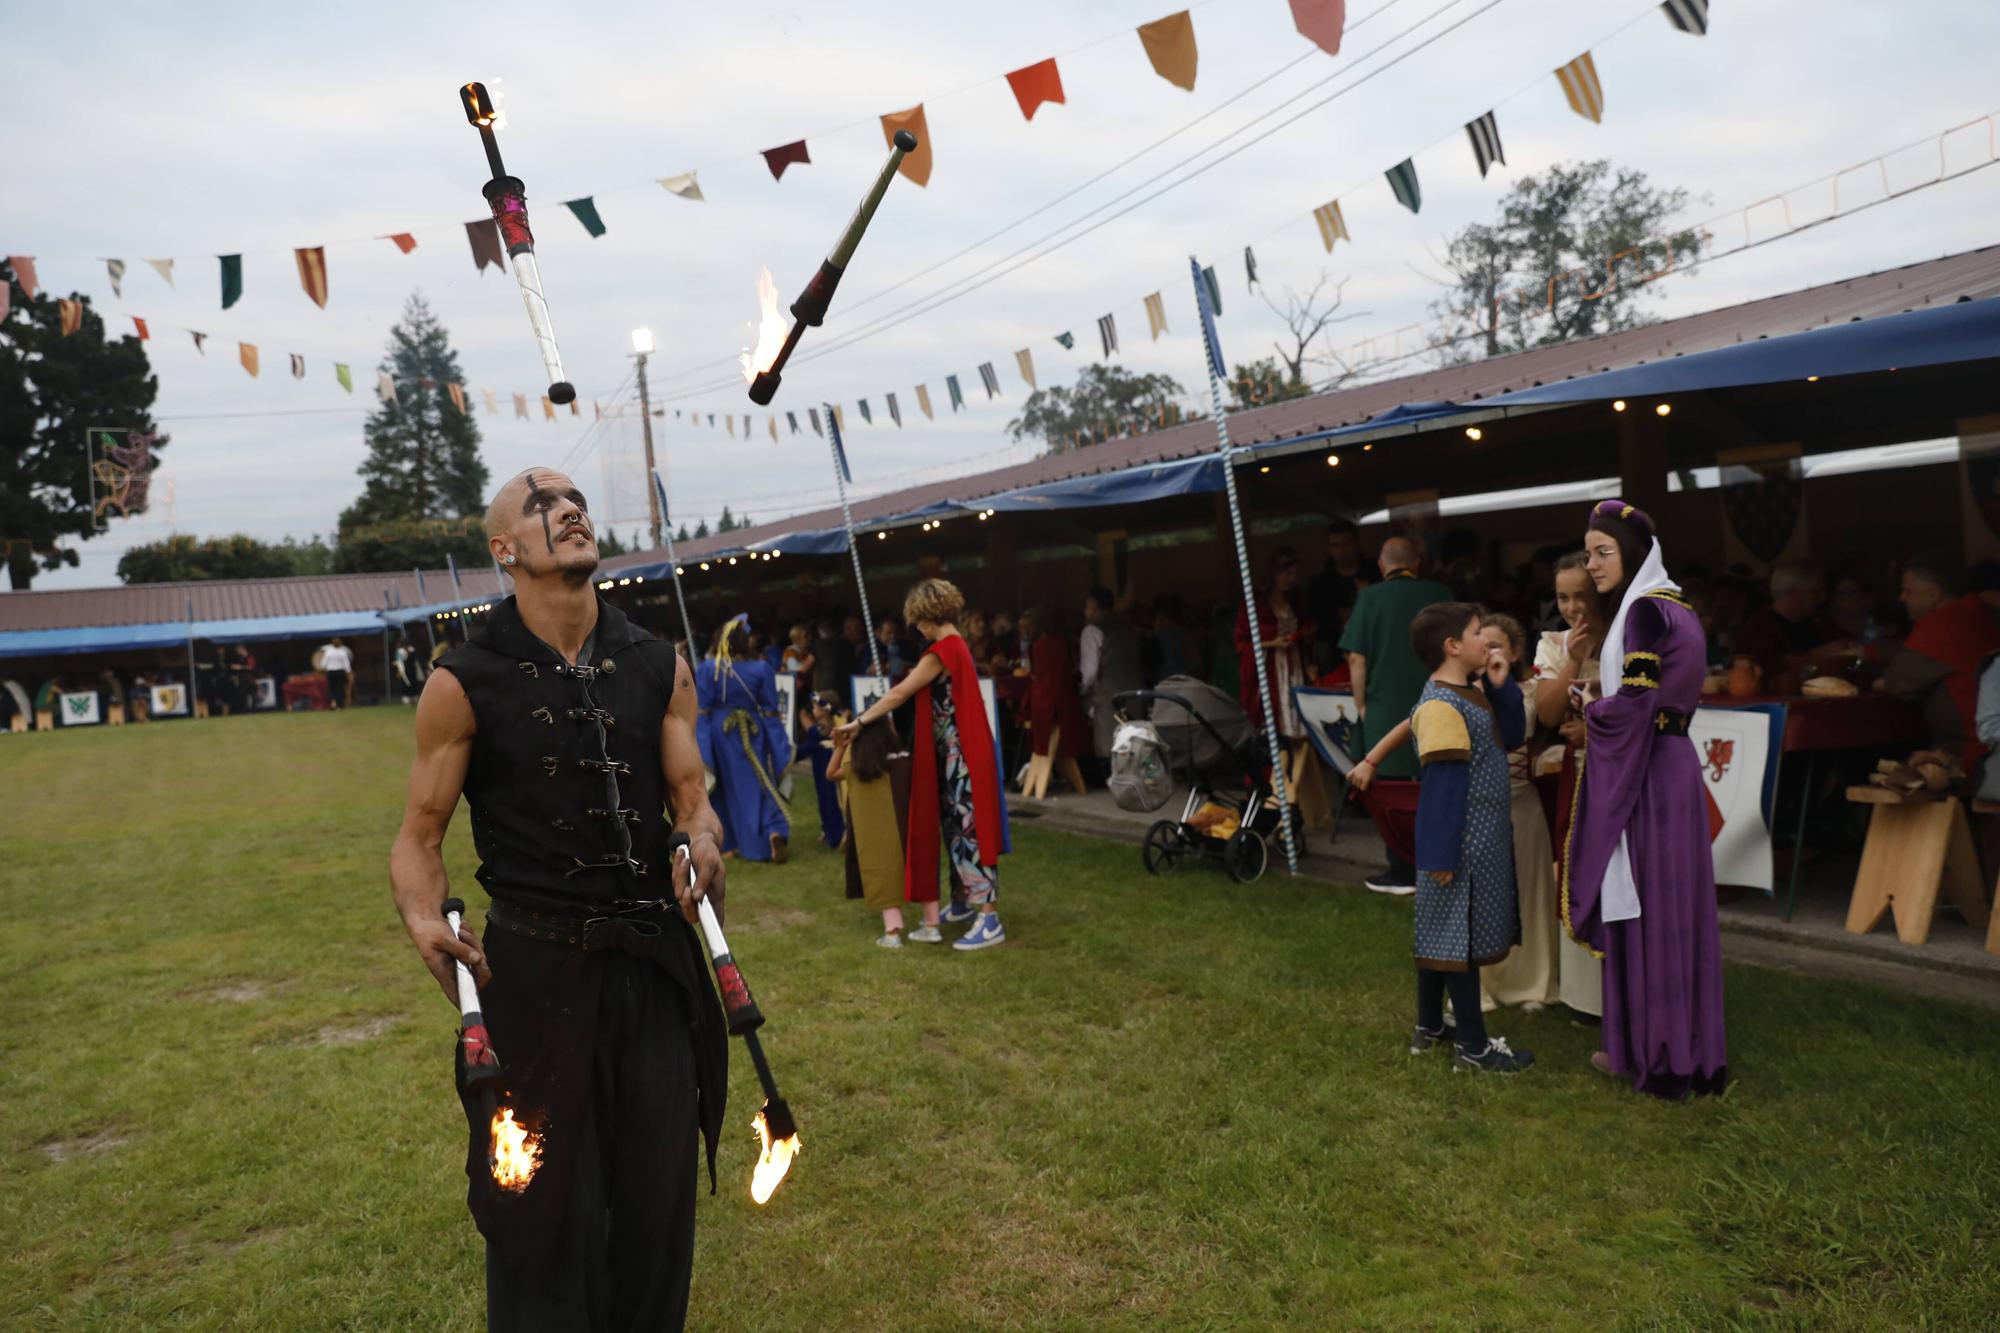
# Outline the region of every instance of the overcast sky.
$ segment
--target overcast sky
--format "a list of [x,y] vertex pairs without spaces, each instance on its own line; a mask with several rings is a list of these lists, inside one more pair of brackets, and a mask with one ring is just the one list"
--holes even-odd
[[[650,368],[676,515],[762,518],[831,498],[825,447],[809,432],[772,443],[763,416],[715,367],[747,342],[759,266],[771,268],[787,304],[826,250],[886,151],[877,115],[925,102],[936,163],[927,189],[898,180],[856,257],[825,328],[808,333],[801,355],[1090,215],[1093,222],[1152,193],[1142,182],[1218,140],[1241,153],[1038,260],[846,349],[792,366],[774,408],[846,403],[851,460],[864,490],[975,471],[1033,452],[1004,432],[1025,393],[1012,352],[1029,346],[1045,387],[1097,357],[1096,317],[1115,313],[1126,366],[1171,373],[1205,396],[1185,257],[1218,269],[1224,348],[1234,362],[1266,353],[1276,321],[1245,291],[1242,252],[1251,243],[1267,286],[1346,281],[1342,340],[1388,332],[1421,318],[1437,291],[1431,255],[1523,173],[1596,155],[1696,195],[1687,218],[1736,243],[1745,206],[1999,109],[2000,7],[1990,0],[1714,0],[1710,35],[1682,35],[1638,0],[1349,0],[1349,35],[1339,58],[1312,49],[1293,29],[1285,0],[1207,0],[1192,7],[1201,54],[1192,94],[1155,76],[1133,30],[1174,3],[61,6],[2,0],[8,73],[0,80],[0,252],[36,255],[44,288],[89,294],[116,332],[124,314],[146,317],[161,388],[156,414],[170,433],[151,509],[83,546],[81,568],[37,578],[37,589],[110,583],[125,546],[176,532],[327,533],[358,489],[363,423],[388,327],[420,289],[450,329],[477,406],[494,389],[502,415],[478,414],[495,479],[582,452],[572,473],[622,531],[644,523],[635,417],[592,431],[591,405],[629,393],[629,330],[654,330]],[[2000,167],[1968,176],[1657,285],[1657,313],[1672,316],[2000,241]],[[547,291],[571,377],[585,402],[583,418],[513,420],[509,394],[540,393],[541,369],[511,276],[474,272],[462,224],[483,214],[476,134],[463,122],[456,87],[471,77],[505,91],[502,146],[533,207]],[[1603,124],[1571,113],[1550,71],[1593,48],[1607,101]],[[1067,99],[1024,121],[1002,76],[1058,55]],[[1495,107],[1508,162],[1482,182],[1460,127]],[[330,300],[324,311],[301,292],[293,246],[326,245]],[[1414,218],[1392,200],[1381,171],[1413,154],[1424,206]],[[673,411],[756,412],[749,442],[675,420]],[[1328,256],[1310,210],[1337,196],[1354,241]],[[220,311],[215,254],[244,253],[245,296]],[[1106,173],[1065,201],[881,299],[865,301]],[[805,138],[813,160],[773,181],[760,150]],[[609,234],[593,240],[560,205],[595,195]],[[1891,163],[1898,186],[1936,174],[1935,145]],[[1795,222],[1828,211],[1824,180],[1789,197]],[[707,202],[674,198],[652,182],[695,169]],[[1170,334],[1149,342],[1143,298],[1164,293]],[[1951,142],[1953,167],[1984,159],[1986,129]],[[1880,193],[1872,169],[1842,179],[1842,201]],[[126,260],[123,300],[113,299],[102,257]],[[988,403],[976,367],[993,362],[1005,397]],[[968,411],[945,410],[944,375],[957,373]],[[257,344],[262,375],[239,368],[235,343]],[[918,413],[913,386],[929,383],[939,420]],[[419,248],[405,257],[380,234],[412,232]],[[1767,205],[1748,224],[1763,235],[1783,224]],[[171,288],[141,261],[176,260]],[[882,394],[895,391],[905,427],[890,426]],[[344,393],[333,364],[354,367],[356,392]],[[288,374],[288,353],[306,357],[306,379]]]

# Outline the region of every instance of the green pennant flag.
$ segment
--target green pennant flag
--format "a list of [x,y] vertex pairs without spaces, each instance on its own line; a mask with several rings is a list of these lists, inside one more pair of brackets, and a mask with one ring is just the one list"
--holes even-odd
[[570,209],[592,238],[604,236],[606,229],[599,215],[593,198],[588,196],[565,202],[565,206]]
[[353,390],[350,368],[347,364],[336,363],[335,367],[337,380],[345,390],[351,394]]
[[1384,173],[1396,200],[1414,214],[1420,212],[1421,196],[1416,170],[1412,159],[1405,160]]
[[1213,265],[1202,268],[1202,278],[1210,297],[1211,313],[1215,316],[1222,315],[1222,303],[1217,276]]
[[222,301],[222,308],[227,309],[239,300],[242,293],[242,279],[241,254],[219,256],[221,273]]
[[1065,332],[1055,336],[1055,341],[1066,350],[1073,348],[1074,340],[1072,332]]

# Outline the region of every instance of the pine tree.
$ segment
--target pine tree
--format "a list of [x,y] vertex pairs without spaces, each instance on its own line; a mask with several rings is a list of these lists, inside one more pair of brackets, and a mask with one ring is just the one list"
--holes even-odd
[[690,531],[683,520],[676,532],[674,539],[677,542],[686,542],[692,539]]
[[731,514],[729,507],[725,505],[715,530],[719,533],[726,533],[734,530],[737,524]]
[[710,535],[708,526],[705,519],[699,521],[694,533],[694,539],[700,539],[708,537]]
[[369,455],[358,470],[365,482],[363,493],[339,518],[342,537],[358,529],[387,522],[462,518],[484,513],[489,473],[479,455],[480,431],[469,410],[461,412],[450,397],[450,386],[462,382],[462,373],[447,334],[419,293],[413,293],[391,335],[386,356],[377,368],[396,380],[396,399],[381,403],[365,424]]

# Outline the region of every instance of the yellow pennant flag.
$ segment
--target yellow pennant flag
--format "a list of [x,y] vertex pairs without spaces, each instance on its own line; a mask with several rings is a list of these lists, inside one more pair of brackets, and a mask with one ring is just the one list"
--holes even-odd
[[1604,107],[1603,92],[1591,53],[1587,52],[1555,71],[1571,110],[1595,123],[1601,123]]
[[1313,215],[1326,250],[1332,251],[1337,240],[1351,240],[1345,224],[1340,204],[1336,199],[1315,209]]
[[1137,32],[1154,71],[1175,86],[1192,91],[1195,85],[1198,57],[1197,45],[1189,11],[1183,11],[1140,26]]
[[934,415],[927,386],[920,384],[915,387],[915,394],[918,404],[926,419],[934,419]]
[[833,409],[835,422],[841,431],[845,432],[846,426],[844,415],[844,409],[842,405],[836,404]]
[[1157,292],[1145,298],[1144,305],[1152,340],[1156,341],[1162,333],[1168,331],[1162,294]]
[[1034,367],[1030,350],[1025,348],[1016,351],[1017,366],[1023,378],[1030,386],[1031,390],[1037,389]]
[[455,408],[464,416],[467,412],[466,397],[464,386],[459,383],[449,383],[447,387],[450,398]]
[[917,148],[903,156],[898,172],[920,187],[927,185],[932,170],[932,148],[923,106],[920,104],[908,110],[880,116],[886,141],[892,145],[897,130],[909,129],[919,141]]
[[239,342],[239,359],[243,367],[253,378],[259,374],[259,357],[257,348],[251,344]]
[[295,255],[302,286],[308,296],[321,308],[325,307],[328,296],[328,287],[324,253],[324,247],[296,248]]
[[556,415],[553,402],[548,396],[544,395],[541,398],[541,404],[546,420],[552,421],[556,420]]
[[779,441],[779,436],[774,416],[769,416],[767,419],[770,437],[775,442]]
[[80,330],[83,308],[79,299],[58,298],[60,329],[63,336],[69,336],[76,333]]

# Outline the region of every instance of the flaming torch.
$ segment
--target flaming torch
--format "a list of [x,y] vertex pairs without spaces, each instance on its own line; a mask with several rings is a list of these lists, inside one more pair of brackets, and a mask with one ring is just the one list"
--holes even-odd
[[789,308],[795,322],[788,333],[772,352],[769,334],[775,314],[775,289],[766,305],[756,349],[746,352],[742,361],[751,400],[761,406],[770,404],[779,386],[782,370],[807,326],[820,327],[838,284],[905,155],[919,146],[916,136],[908,130],[898,130],[890,154],[873,185],[811,281]]
[[[752,1175],[751,1198],[760,1206],[767,1203],[787,1173],[801,1147],[796,1122],[789,1107],[779,1093],[755,1030],[765,1021],[730,952],[714,909],[704,897],[698,904],[699,919],[710,952],[729,1032],[743,1039],[765,1094],[765,1101],[752,1123],[760,1142],[760,1154]],[[674,855],[688,861],[691,884],[693,874],[687,834],[676,832],[669,841]]]
[[[474,976],[462,961],[455,966],[461,1017],[460,1046],[463,1058],[465,1089],[478,1092],[489,1127],[488,1167],[497,1186],[516,1191],[524,1189],[540,1166],[541,1140],[516,1121],[514,1109],[505,1103],[504,1074],[485,1025]],[[465,904],[455,896],[444,901],[442,911],[455,937],[461,928]]]
[[565,404],[575,400],[576,390],[566,379],[540,279],[522,181],[506,173],[493,130],[498,117],[484,83],[470,82],[460,88],[461,99],[468,121],[478,129],[492,176],[482,190],[506,247],[550,381],[548,396],[553,403]]

